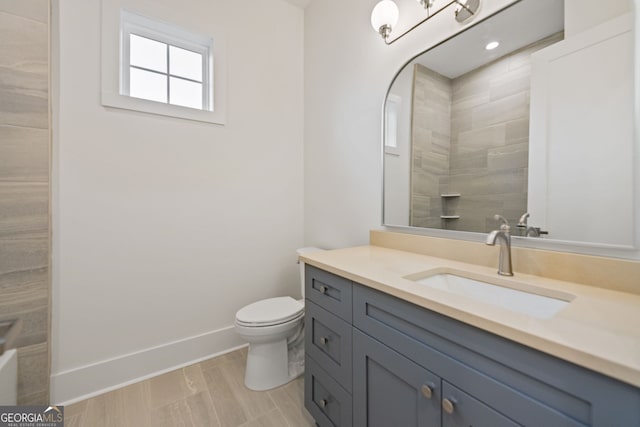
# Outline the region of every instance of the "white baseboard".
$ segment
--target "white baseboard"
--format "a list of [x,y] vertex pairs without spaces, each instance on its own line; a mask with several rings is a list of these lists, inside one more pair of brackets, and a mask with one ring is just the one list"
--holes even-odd
[[203,334],[110,359],[58,373],[52,374],[51,379],[51,396],[50,401],[58,405],[67,405],[167,372],[237,349],[246,345],[230,326]]

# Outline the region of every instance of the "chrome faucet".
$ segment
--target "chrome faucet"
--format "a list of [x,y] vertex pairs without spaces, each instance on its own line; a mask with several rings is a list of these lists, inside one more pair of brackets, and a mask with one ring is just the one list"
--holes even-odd
[[528,226],[528,219],[530,215],[527,211],[520,218],[517,227],[525,229],[524,237],[539,237],[544,234],[548,234],[548,231],[542,231],[540,227],[536,227]]
[[496,244],[496,241],[500,240],[500,250],[498,274],[506,276],[513,276],[513,273],[511,257],[511,247],[510,228],[506,219],[499,214],[494,215],[494,219],[502,222],[499,230],[494,230],[489,233],[486,240],[486,244],[492,246]]

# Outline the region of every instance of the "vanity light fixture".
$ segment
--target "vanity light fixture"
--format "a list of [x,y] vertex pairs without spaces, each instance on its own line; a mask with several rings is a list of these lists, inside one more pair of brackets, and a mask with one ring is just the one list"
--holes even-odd
[[486,44],[488,45],[485,46],[485,50],[490,51],[496,49],[498,46],[499,48],[500,42],[498,41],[492,41]]
[[397,5],[391,0],[381,0],[374,8],[371,15],[371,22],[373,29],[383,37],[385,43],[389,45],[401,38],[431,18],[453,5],[456,5],[454,15],[457,22],[463,23],[475,16],[480,7],[480,0],[452,0],[440,8],[432,12],[436,0],[417,0],[420,6],[424,8],[427,12],[427,16],[408,30],[391,40],[389,39],[392,29],[397,23],[399,16],[399,11]]
[[381,0],[374,8],[371,15],[371,23],[374,29],[380,33],[385,40],[387,40],[393,28],[397,23],[399,16],[399,11],[397,5],[391,0]]

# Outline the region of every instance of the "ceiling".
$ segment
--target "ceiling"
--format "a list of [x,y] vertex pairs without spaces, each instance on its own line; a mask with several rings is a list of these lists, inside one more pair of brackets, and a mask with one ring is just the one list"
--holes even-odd
[[[509,53],[550,35],[560,32],[564,29],[564,0],[523,0],[466,31],[426,52],[413,61],[419,63],[449,78],[455,78]],[[497,49],[490,51],[485,50],[486,43],[495,40],[499,41],[500,45]]]

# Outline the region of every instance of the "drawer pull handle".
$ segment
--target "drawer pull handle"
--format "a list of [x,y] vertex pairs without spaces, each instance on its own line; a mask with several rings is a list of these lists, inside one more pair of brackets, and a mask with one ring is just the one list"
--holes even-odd
[[442,408],[446,413],[450,415],[454,413],[455,407],[454,402],[451,400],[445,398],[445,399],[442,400]]
[[424,397],[428,399],[430,399],[432,398],[433,390],[432,385],[428,385],[426,384],[422,386],[421,391]]
[[327,293],[328,289],[328,287],[324,285],[320,286],[320,293],[324,295]]
[[320,338],[319,340],[322,345],[326,345],[329,341],[329,337],[323,337],[325,336],[321,337]]
[[321,399],[319,402],[319,406],[322,408],[326,408],[326,407],[328,404],[329,403],[327,399]]

